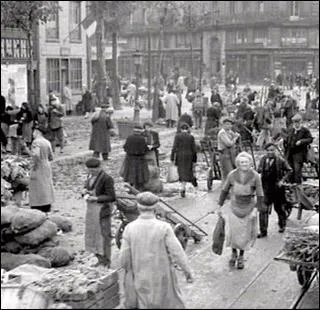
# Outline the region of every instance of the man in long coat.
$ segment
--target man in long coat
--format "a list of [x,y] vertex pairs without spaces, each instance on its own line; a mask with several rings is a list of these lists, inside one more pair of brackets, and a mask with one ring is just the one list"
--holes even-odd
[[179,113],[178,108],[179,102],[178,97],[177,97],[172,89],[170,89],[169,92],[169,94],[164,97],[163,102],[164,102],[166,106],[165,111],[166,109],[166,117],[167,127],[170,128],[170,127],[173,128],[178,120],[178,115]]
[[140,215],[137,219],[126,226],[123,235],[122,243],[120,254],[121,267],[125,269],[124,282],[125,308],[148,309],[185,309],[185,304],[182,298],[180,289],[178,285],[175,266],[179,266],[184,273],[188,282],[192,284],[193,280],[192,273],[188,263],[187,257],[170,224],[160,220],[156,219],[154,211],[159,198],[150,192],[145,192],[137,195],[137,199]]
[[110,130],[114,128],[113,124],[111,120],[110,115],[108,112],[110,108],[107,107],[107,105],[102,105],[101,110],[94,113],[91,120],[92,125],[92,129],[89,147],[89,149],[94,151],[93,156],[99,158],[101,152],[102,154],[103,160],[108,160],[108,157],[111,150],[110,136],[111,134]]
[[307,161],[308,147],[312,143],[313,139],[310,130],[302,126],[302,119],[301,115],[297,114],[292,118],[293,124],[293,128],[290,128],[287,137],[284,141],[285,154],[288,161],[290,165],[293,170],[290,178],[290,182],[295,183],[302,184],[302,171],[303,163]]
[[171,162],[174,162],[178,169],[179,179],[181,183],[181,188],[180,193],[182,197],[185,197],[186,191],[186,182],[191,182],[194,187],[197,187],[197,180],[194,174],[194,169],[193,165],[197,162],[197,157],[195,140],[193,136],[189,133],[190,127],[186,124],[182,124],[180,128],[181,128],[181,132],[176,134],[174,141],[173,147],[171,153]]
[[123,177],[124,181],[135,187],[139,191],[143,189],[143,185],[148,182],[149,178],[149,172],[147,158],[146,160],[145,156],[149,150],[146,140],[143,134],[144,132],[143,125],[137,124],[134,128],[134,132],[127,138],[125,143],[124,148],[126,155],[120,175]]

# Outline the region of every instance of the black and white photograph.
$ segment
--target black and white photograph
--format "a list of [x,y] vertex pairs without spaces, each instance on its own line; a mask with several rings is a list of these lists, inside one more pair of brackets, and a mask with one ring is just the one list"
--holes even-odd
[[319,309],[319,1],[1,1],[1,309]]

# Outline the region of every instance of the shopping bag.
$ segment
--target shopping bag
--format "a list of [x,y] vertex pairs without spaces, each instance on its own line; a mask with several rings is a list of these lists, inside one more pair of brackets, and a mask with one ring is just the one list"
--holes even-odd
[[178,173],[177,168],[172,162],[168,167],[167,182],[169,183],[173,183],[178,181],[179,179],[179,177]]
[[225,237],[225,221],[223,217],[221,216],[219,216],[219,217],[214,230],[213,233],[213,239],[212,250],[215,254],[220,255],[222,254]]

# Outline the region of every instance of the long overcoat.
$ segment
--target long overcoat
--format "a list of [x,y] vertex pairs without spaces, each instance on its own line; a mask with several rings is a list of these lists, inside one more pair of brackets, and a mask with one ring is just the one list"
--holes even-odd
[[101,110],[99,114],[100,115],[96,117],[94,116],[91,121],[92,125],[92,130],[90,139],[89,150],[92,150],[96,152],[103,153],[109,153],[111,150],[110,133],[110,129],[113,129],[113,124],[110,118],[107,113],[103,110]]
[[51,145],[49,141],[43,137],[38,137],[32,142],[31,148],[33,164],[30,175],[29,194],[29,202],[30,206],[41,206],[51,204],[54,202],[54,190],[53,186],[52,173],[50,161],[52,161],[53,157]]
[[178,114],[178,110],[179,100],[177,96],[175,94],[171,93],[164,97],[163,101],[166,105],[166,109],[165,107],[166,113],[166,120],[171,120],[178,121],[179,116]]
[[174,161],[178,169],[179,181],[186,182],[193,182],[194,178],[193,163],[197,163],[197,157],[195,139],[191,134],[182,132],[184,133],[177,133],[175,137],[173,146],[171,154],[171,161]]
[[123,267],[126,274],[131,273],[134,275],[130,285],[126,276],[124,285],[125,289],[125,305],[128,302],[127,297],[132,291],[131,296],[136,295],[137,305],[130,305],[140,309],[183,309],[185,306],[179,286],[178,286],[176,270],[174,266],[176,263],[185,272],[191,272],[188,264],[187,257],[173,231],[172,227],[168,223],[156,219],[154,215],[141,214],[138,219],[128,224],[124,230],[120,256],[121,267]]

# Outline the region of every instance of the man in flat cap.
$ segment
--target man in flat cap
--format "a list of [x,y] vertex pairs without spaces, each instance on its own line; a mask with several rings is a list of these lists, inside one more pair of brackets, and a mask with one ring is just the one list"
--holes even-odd
[[273,205],[278,217],[279,232],[281,233],[285,231],[287,217],[286,210],[285,190],[282,184],[292,170],[288,163],[276,153],[276,145],[272,143],[267,143],[265,147],[266,154],[261,159],[259,163],[258,171],[261,175],[261,178],[264,195],[264,203],[260,206],[259,215],[259,220],[260,232],[257,237],[262,238],[266,237],[268,232],[268,222],[269,214],[271,214],[272,206]]
[[308,149],[313,140],[310,130],[303,126],[302,125],[302,118],[300,114],[297,114],[292,117],[293,126],[289,129],[287,138],[284,139],[285,155],[290,165],[293,170],[290,178],[290,182],[300,184],[302,183],[302,171],[303,163],[308,161],[307,160]]
[[178,285],[176,272],[177,272],[176,266],[180,267],[184,273],[188,282],[193,282],[192,272],[189,266],[187,257],[170,224],[160,220],[156,219],[154,211],[159,198],[150,192],[145,192],[137,195],[137,199],[140,216],[134,221],[128,224],[124,230],[122,244],[120,251],[120,262],[125,271],[124,282],[124,293],[125,297],[124,306],[128,309],[181,309],[185,308],[185,304],[182,298]]
[[133,134],[129,135],[124,145],[124,149],[126,154],[120,173],[124,180],[124,182],[128,182],[131,186],[135,187],[139,191],[143,190],[143,185],[148,182],[149,178],[148,162],[145,156],[149,150],[146,140],[143,134],[145,130],[141,124],[136,124],[134,127]]
[[157,131],[151,129],[153,126],[154,125],[150,122],[145,122],[143,125],[144,129],[144,133],[143,134],[146,140],[148,146],[149,152],[150,153],[154,153],[154,154],[156,161],[157,166],[159,167],[159,153],[158,148],[160,147],[159,134]]
[[222,177],[222,183],[224,182],[229,172],[235,168],[236,147],[236,143],[241,134],[235,133],[232,129],[233,121],[229,118],[225,118],[221,120],[222,128],[219,130],[217,138],[218,150],[220,154],[220,158]]
[[113,178],[101,169],[101,161],[97,158],[90,158],[85,162],[89,172],[82,194],[85,198],[87,202],[87,207],[85,223],[85,250],[96,255],[98,262],[97,266],[100,266],[110,268],[111,260],[111,224],[112,204],[115,200],[116,196],[115,197],[114,183]]

